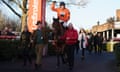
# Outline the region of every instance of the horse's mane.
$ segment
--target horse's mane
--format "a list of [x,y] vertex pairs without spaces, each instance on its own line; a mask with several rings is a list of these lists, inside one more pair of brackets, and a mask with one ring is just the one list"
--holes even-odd
[[56,38],[57,42],[57,46],[61,47],[62,45],[63,43],[64,45],[64,41],[59,39],[59,37],[63,36],[64,32],[64,29],[62,24],[59,20],[59,18],[53,18],[52,28],[53,27],[54,28],[52,32],[53,32],[53,36],[55,40]]
[[55,30],[57,34],[58,35],[62,35],[63,33],[63,28],[61,22],[60,23],[59,18],[53,18],[53,21],[52,26]]

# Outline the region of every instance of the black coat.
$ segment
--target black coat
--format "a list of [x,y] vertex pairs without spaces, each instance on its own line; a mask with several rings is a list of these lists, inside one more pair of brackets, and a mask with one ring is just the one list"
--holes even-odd
[[30,43],[30,39],[31,33],[27,31],[25,32],[24,30],[21,34],[20,41],[21,41],[21,45],[25,47],[29,47],[28,46]]

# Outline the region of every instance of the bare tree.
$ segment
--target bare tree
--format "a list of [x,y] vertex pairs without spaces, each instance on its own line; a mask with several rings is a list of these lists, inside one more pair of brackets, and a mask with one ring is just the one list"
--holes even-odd
[[[22,32],[25,25],[26,27],[27,23],[27,9],[28,11],[27,6],[27,1],[29,0],[1,0],[11,11],[21,19],[21,30]],[[11,3],[10,5],[10,2],[16,4],[16,6],[17,6],[21,9],[22,13],[22,14],[21,16],[18,12],[17,14],[17,11],[13,9],[15,8],[13,8]]]
[[[90,2],[87,0],[67,0],[66,3],[66,5],[70,6],[71,5],[77,6],[80,7],[84,7]],[[55,3],[58,3],[62,0],[46,0],[49,5],[52,1],[58,1]]]
[[5,17],[0,10],[0,30],[2,30],[5,24]]

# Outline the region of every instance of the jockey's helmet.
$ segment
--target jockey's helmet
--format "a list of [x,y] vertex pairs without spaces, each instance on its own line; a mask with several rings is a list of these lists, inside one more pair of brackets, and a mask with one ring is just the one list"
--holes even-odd
[[64,2],[60,2],[60,6],[65,6],[65,3]]

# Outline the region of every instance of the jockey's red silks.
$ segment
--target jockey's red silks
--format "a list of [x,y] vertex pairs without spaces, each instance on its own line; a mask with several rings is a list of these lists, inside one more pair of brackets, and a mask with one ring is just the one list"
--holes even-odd
[[30,32],[34,32],[32,31],[36,29],[36,25],[35,25],[38,20],[43,22],[41,23],[44,24],[45,24],[45,14],[46,4],[46,0],[28,0],[28,15],[27,22],[28,28]]

